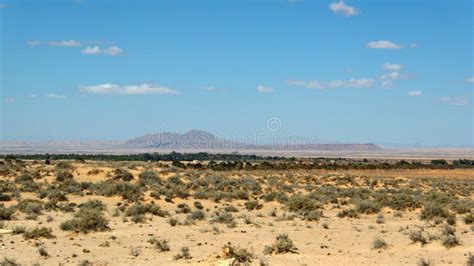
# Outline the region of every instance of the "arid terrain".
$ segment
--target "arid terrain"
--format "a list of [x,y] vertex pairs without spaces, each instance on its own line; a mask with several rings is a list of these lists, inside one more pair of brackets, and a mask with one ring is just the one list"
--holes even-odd
[[[376,265],[384,264],[431,265],[474,265],[474,169],[470,167],[430,167],[377,169],[352,169],[348,167],[337,167],[322,169],[295,169],[287,170],[244,167],[219,171],[195,166],[189,167],[187,162],[148,162],[73,160],[23,160],[8,158],[0,161],[0,255],[3,265],[59,265],[172,265],[176,264],[211,265]],[[199,165],[210,165],[208,161],[201,161]],[[251,162],[264,165],[266,162]]]

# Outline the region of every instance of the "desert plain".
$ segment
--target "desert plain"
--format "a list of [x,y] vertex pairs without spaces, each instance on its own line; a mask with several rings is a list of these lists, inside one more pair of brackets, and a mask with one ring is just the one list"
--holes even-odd
[[[420,167],[373,167],[339,167],[276,169],[272,167],[245,167],[215,170],[206,167],[210,162],[194,162],[194,166],[186,162],[160,162],[3,159],[0,164],[0,265],[273,265],[474,265],[474,172],[472,167],[434,167],[430,164]],[[265,165],[264,161],[251,163]]]

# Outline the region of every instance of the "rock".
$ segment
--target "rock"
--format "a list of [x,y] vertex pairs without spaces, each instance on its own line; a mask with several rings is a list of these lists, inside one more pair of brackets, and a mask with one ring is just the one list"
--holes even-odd
[[231,258],[229,259],[223,260],[219,260],[218,263],[219,266],[230,266],[237,265],[237,263],[235,262],[237,262],[235,258]]
[[0,235],[11,234],[12,232],[12,230],[4,229],[0,229]]

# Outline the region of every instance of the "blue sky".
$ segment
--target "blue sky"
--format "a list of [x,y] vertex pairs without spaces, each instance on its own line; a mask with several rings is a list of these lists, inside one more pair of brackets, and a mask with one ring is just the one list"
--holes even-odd
[[311,1],[307,0],[223,1],[94,1],[90,0],[38,1],[16,1],[0,0],[1,42],[1,139],[124,139],[159,131],[183,132],[195,128],[222,135],[241,137],[267,131],[267,121],[275,116],[280,124],[278,131],[270,134],[293,135],[326,141],[442,145],[473,145],[473,2],[469,0],[440,1],[350,0]]

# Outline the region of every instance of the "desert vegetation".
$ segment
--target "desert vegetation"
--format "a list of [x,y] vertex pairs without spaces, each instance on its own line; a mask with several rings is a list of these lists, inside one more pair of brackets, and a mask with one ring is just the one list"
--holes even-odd
[[324,263],[373,263],[389,258],[397,264],[415,264],[423,262],[434,264],[465,264],[472,260],[474,203],[474,172],[470,160],[395,161],[328,159],[264,158],[255,156],[199,154],[195,155],[174,153],[169,155],[135,155],[112,156],[106,155],[46,155],[4,156],[0,163],[0,219],[3,265],[32,264],[37,261],[41,264],[126,264],[145,263],[157,259],[160,264],[188,264],[217,265],[224,262],[238,264]]

